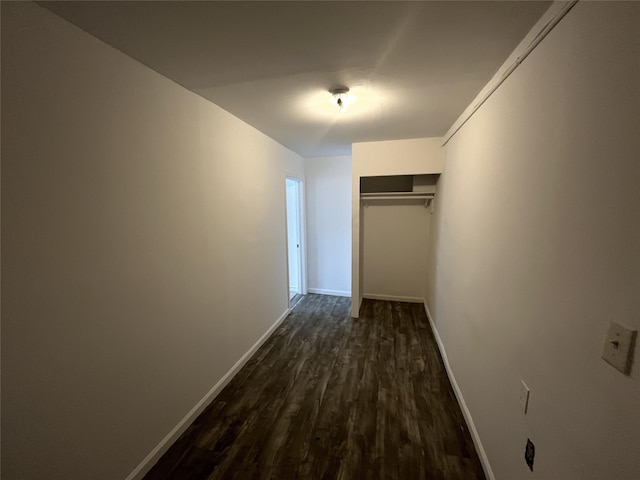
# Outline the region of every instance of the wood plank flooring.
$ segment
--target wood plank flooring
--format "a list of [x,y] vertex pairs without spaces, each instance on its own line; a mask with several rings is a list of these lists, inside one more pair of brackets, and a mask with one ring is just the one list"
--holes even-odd
[[309,294],[305,297],[239,373],[147,474],[145,479],[207,480],[222,479],[319,479],[485,480],[482,468],[444,369],[423,305],[395,302],[364,300],[359,320],[350,318],[350,298]]

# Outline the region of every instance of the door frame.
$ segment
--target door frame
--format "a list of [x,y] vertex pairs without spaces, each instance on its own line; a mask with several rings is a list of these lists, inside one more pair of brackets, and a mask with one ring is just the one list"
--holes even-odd
[[298,213],[297,218],[298,236],[300,243],[299,253],[300,279],[301,294],[305,296],[308,292],[307,281],[307,253],[306,242],[306,216],[305,193],[305,185],[304,178],[292,173],[286,172],[284,185],[285,193],[285,236],[286,258],[287,267],[286,270],[286,291],[289,307],[291,307],[290,290],[289,265],[288,225],[286,189],[286,179],[298,182]]

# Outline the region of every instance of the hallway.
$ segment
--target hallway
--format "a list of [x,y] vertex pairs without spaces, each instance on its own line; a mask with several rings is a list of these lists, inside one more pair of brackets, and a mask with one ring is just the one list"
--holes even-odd
[[146,479],[306,479],[397,479],[478,480],[485,478],[471,439],[449,383],[423,306],[419,304],[364,300],[360,319],[349,317],[350,298],[310,294],[306,296],[273,335],[204,412],[148,473]]

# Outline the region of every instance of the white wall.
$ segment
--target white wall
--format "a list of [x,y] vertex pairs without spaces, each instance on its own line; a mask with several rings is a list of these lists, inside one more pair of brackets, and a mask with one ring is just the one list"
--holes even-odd
[[443,167],[444,155],[444,150],[441,146],[441,140],[438,136],[433,138],[425,138],[354,143],[352,147],[353,166],[354,172],[362,176],[405,175],[441,173]]
[[308,282],[310,292],[347,296],[351,294],[351,157],[305,158],[308,249]]
[[361,219],[363,225],[362,248],[363,267],[362,284],[363,297],[368,298],[390,299],[422,302],[425,296],[427,264],[427,250],[423,247],[428,243],[431,209],[424,206],[424,201],[418,203],[414,201],[405,203],[373,202],[364,208]]
[[[640,364],[636,358],[632,377],[624,376],[599,358],[609,320],[640,328],[640,147],[638,129],[640,122],[640,7],[638,3],[580,2],[456,135],[449,144],[434,217],[428,303],[459,386],[473,418],[497,479],[634,480],[640,477]],[[523,378],[532,391],[528,415],[519,412],[519,382]],[[536,444],[536,461],[533,474],[525,466],[523,454],[527,437]]]
[[351,270],[352,298],[352,305],[351,314],[354,319],[358,317],[363,292],[361,279],[363,275],[364,260],[363,255],[364,251],[361,245],[363,234],[363,223],[360,219],[364,214],[360,199],[360,177],[367,176],[432,174],[443,172],[444,150],[441,146],[441,138],[423,138],[417,139],[356,143],[352,145],[352,266]]
[[124,479],[287,309],[285,225],[285,170],[304,170],[302,159],[241,121],[32,3],[2,3],[2,475],[4,479]]

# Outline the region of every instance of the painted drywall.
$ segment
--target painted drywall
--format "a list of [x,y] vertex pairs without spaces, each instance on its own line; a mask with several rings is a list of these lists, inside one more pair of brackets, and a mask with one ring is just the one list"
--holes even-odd
[[347,296],[351,294],[351,157],[315,157],[305,159],[307,221],[308,243],[308,282],[310,292],[316,293]]
[[302,159],[241,121],[34,4],[2,2],[2,477],[6,479],[124,479],[287,309],[285,213],[285,170],[304,170]]
[[363,268],[364,264],[362,243],[364,234],[361,219],[364,214],[362,205],[360,201],[360,178],[366,176],[434,174],[443,172],[444,152],[440,138],[423,138],[419,139],[356,143],[352,144],[352,259],[351,274],[352,306],[351,313],[352,317],[357,318],[363,293],[361,279],[364,273]]
[[443,167],[444,157],[444,151],[440,137],[354,143],[352,147],[353,171],[361,176],[406,175],[440,173]]
[[364,298],[390,298],[417,301],[421,304],[425,296],[427,267],[427,250],[423,247],[428,243],[431,209],[424,206],[424,201],[420,202],[413,201],[404,203],[394,202],[372,202],[364,208],[361,220],[363,227],[362,247],[363,251],[363,264],[362,289]]
[[[305,167],[304,158],[301,162],[301,158],[297,155],[289,155],[283,159],[284,167],[286,174],[286,176],[300,181],[304,181],[305,175]],[[301,188],[304,190],[304,183]]]
[[[579,2],[446,146],[445,170],[440,180],[432,229],[428,303],[451,367],[481,439],[497,479],[636,480],[640,473],[640,362],[636,359],[631,377],[623,375],[599,358],[609,321],[613,320],[636,329],[640,328],[640,148],[638,129],[640,121],[640,3]],[[534,472],[528,470],[523,457],[527,437],[537,446]],[[519,404],[520,380],[524,380],[531,390],[528,414],[522,415]]]

